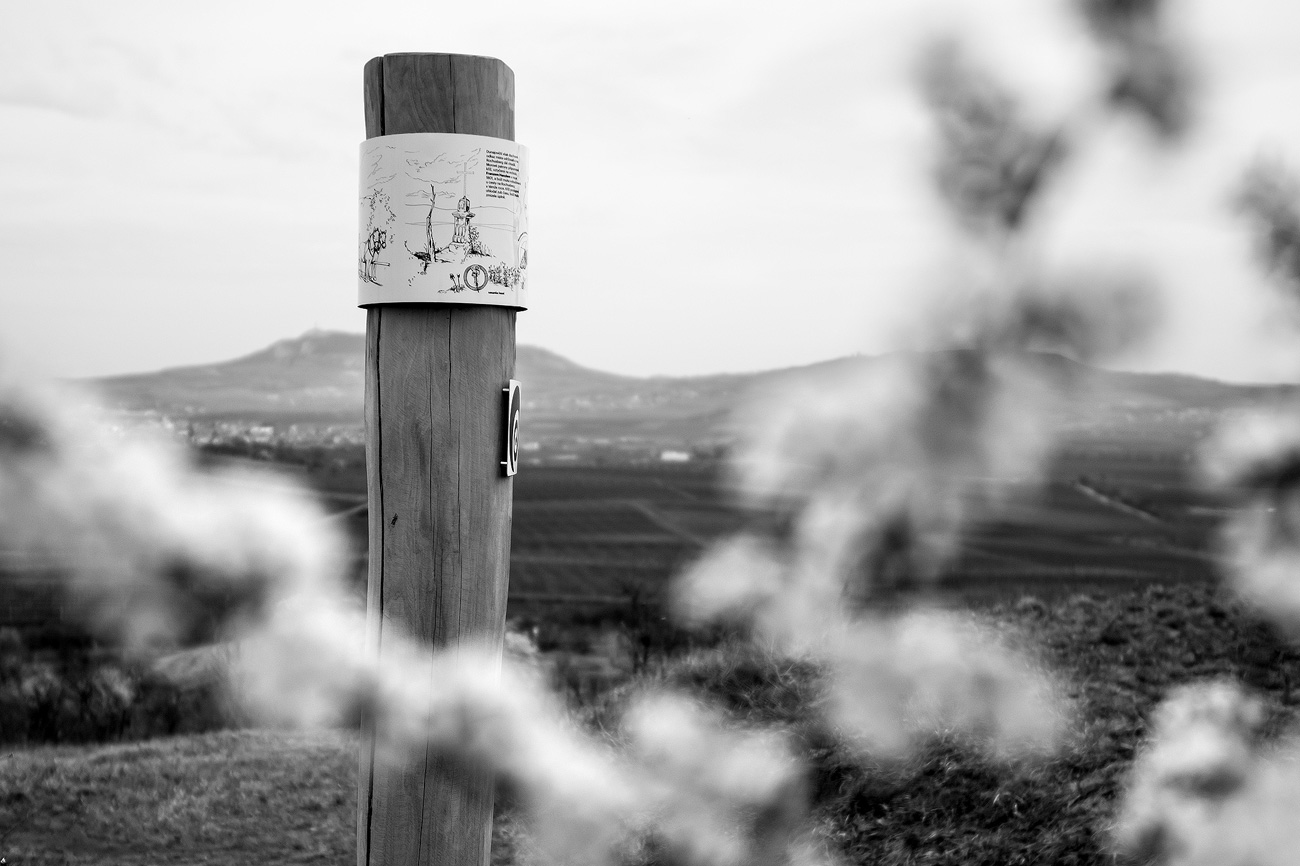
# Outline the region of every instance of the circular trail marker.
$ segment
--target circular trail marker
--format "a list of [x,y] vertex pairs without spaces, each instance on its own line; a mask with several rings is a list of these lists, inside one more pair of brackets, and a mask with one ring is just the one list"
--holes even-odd
[[510,380],[508,387],[502,391],[505,399],[504,451],[503,472],[505,476],[515,476],[518,471],[520,444],[521,387],[519,380]]

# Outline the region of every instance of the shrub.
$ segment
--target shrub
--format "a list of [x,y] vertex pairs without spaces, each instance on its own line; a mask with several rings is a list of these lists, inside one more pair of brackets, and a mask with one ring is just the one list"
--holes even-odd
[[184,686],[150,672],[143,665],[111,660],[94,660],[84,656],[56,661],[28,657],[12,670],[11,676],[0,683],[0,743],[73,743],[147,739],[154,736],[201,732],[237,726],[246,723],[231,703],[221,682]]

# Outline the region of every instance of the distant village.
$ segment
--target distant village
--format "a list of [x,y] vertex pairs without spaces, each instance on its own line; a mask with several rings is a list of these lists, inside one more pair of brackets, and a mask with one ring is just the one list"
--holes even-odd
[[[254,459],[277,460],[309,450],[336,449],[346,452],[365,447],[364,427],[358,424],[311,422],[274,423],[243,419],[177,418],[159,412],[118,410],[110,415],[111,423],[120,429],[141,428],[154,429],[206,452],[230,454]],[[591,437],[555,433],[521,442],[521,464],[526,465],[584,465],[709,464],[724,458],[726,443],[698,443],[667,441],[662,438],[626,436],[612,437]]]

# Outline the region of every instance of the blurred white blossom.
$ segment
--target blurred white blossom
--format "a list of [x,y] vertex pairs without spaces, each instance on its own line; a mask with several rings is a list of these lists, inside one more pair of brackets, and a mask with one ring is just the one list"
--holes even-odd
[[1300,630],[1300,407],[1280,406],[1238,414],[1225,420],[1201,452],[1202,475],[1210,486],[1239,498],[1240,506],[1225,524],[1221,534],[1224,564],[1235,590],[1286,630]]
[[751,406],[737,450],[735,472],[740,488],[752,504],[789,514],[790,546],[799,578],[843,580],[875,552],[888,552],[891,543],[907,556],[905,580],[930,579],[955,551],[957,534],[973,506],[982,506],[997,489],[996,482],[1036,474],[1048,444],[1043,414],[1050,395],[1039,373],[1012,357],[969,350],[937,353],[919,358],[891,358],[866,361],[791,385]]
[[632,755],[647,780],[641,789],[650,795],[648,804],[657,834],[687,863],[738,866],[788,863],[803,833],[807,807],[802,768],[789,743],[772,731],[740,731],[692,700],[676,695],[659,693],[646,696],[629,708],[624,723]]
[[1257,502],[1243,507],[1226,522],[1222,534],[1226,570],[1234,590],[1265,616],[1290,633],[1300,631],[1300,547],[1296,543],[1296,534],[1300,529],[1300,497],[1291,495],[1270,505]]
[[851,362],[794,380],[756,401],[743,416],[732,469],[736,486],[751,506],[775,515],[776,528],[766,534],[752,531],[718,543],[677,580],[676,604],[689,620],[740,623],[759,641],[821,662],[828,672],[828,713],[837,728],[867,754],[902,754],[928,734],[945,731],[963,734],[1000,756],[1044,753],[1057,743],[1066,716],[1047,674],[965,620],[930,612],[896,618],[870,613],[876,599],[933,582],[959,549],[961,531],[972,521],[993,518],[1009,485],[1037,481],[1049,456],[1066,401],[1087,387],[1082,368],[1044,350],[1088,360],[1121,350],[1142,336],[1155,319],[1148,292],[1135,280],[1113,279],[1037,282],[1000,297],[992,293],[934,316],[933,331],[965,348]]
[[[607,864],[630,834],[652,833],[693,864],[815,862],[802,832],[807,805],[801,770],[789,745],[777,734],[738,731],[696,704],[668,695],[648,695],[629,713],[624,750],[579,731],[532,666],[505,664],[495,647],[464,645],[439,652],[412,641],[390,622],[383,623],[383,660],[365,644],[367,614],[342,584],[343,542],[307,493],[268,474],[198,470],[176,444],[138,431],[109,431],[88,404],[10,379],[0,389],[0,544],[54,561],[92,622],[137,653],[222,639],[220,647],[192,651],[203,657],[157,666],[184,676],[223,674],[241,705],[259,721],[309,729],[365,721],[374,734],[375,759],[381,766],[400,767],[430,755],[472,765],[504,783],[533,818],[533,842],[544,859],[554,862]],[[104,699],[122,699],[119,682],[103,682]]]
[[1214,486],[1265,495],[1286,493],[1288,487],[1300,485],[1300,407],[1281,405],[1230,414],[1202,450],[1200,464],[1204,479]]
[[[1231,682],[1213,682],[1186,687],[1168,698],[1155,715],[1152,741],[1137,761],[1113,836],[1120,850],[1170,866],[1262,866],[1295,864],[1300,836],[1300,745],[1293,738],[1265,748],[1259,744],[1264,712],[1260,701]],[[1212,489],[1229,496],[1236,507],[1221,531],[1222,558],[1232,589],[1283,630],[1300,631],[1300,406],[1281,404],[1229,415],[1199,453],[1202,478]]]
[[751,863],[786,863],[798,850],[807,806],[800,765],[787,742],[772,732],[740,731],[692,701],[671,694],[649,693],[629,709],[624,724],[626,744],[620,751],[577,730],[535,675],[502,663],[492,651],[463,646],[454,651],[432,652],[386,630],[383,664],[358,640],[363,624],[359,611],[297,606],[276,612],[267,627],[242,642],[236,669],[242,692],[262,717],[307,727],[336,724],[356,716],[370,719],[375,732],[376,760],[397,767],[428,755],[442,756],[486,770],[509,788],[533,818],[533,845],[551,862],[604,864],[629,834],[652,832],[690,863],[736,866]]
[[9,371],[0,371],[0,541],[6,548],[47,560],[67,575],[70,593],[98,628],[134,648],[208,641],[244,621],[258,620],[278,598],[323,587],[332,592],[340,579],[344,545],[311,496],[267,473],[226,470],[199,472],[178,444],[139,430],[114,432],[86,401],[52,388],[21,383]]
[[902,360],[878,361],[822,381],[801,384],[756,412],[751,435],[743,445],[736,472],[751,501],[786,514],[785,534],[771,539],[746,534],[721,543],[680,577],[677,606],[692,619],[739,622],[749,626],[757,640],[822,661],[829,672],[830,720],[865,752],[898,755],[928,732],[959,730],[998,752],[1043,751],[1055,741],[1062,718],[1044,678],[966,624],[934,614],[894,620],[853,613],[874,594],[908,582],[932,580],[957,547],[958,534],[973,509],[992,507],[991,482],[1036,475],[1050,440],[1035,399],[1043,399],[1043,386],[1011,360],[971,352],[939,356],[916,365]]
[[1151,742],[1136,761],[1114,835],[1120,850],[1133,857],[1176,866],[1295,864],[1300,838],[1300,771],[1300,749],[1293,741],[1265,749],[1258,744],[1264,716],[1260,702],[1233,683],[1219,681],[1184,687],[1169,697],[1155,715]]
[[1056,693],[1051,677],[1005,646],[970,617],[923,610],[879,622],[857,621],[834,647],[830,696],[830,718],[852,743],[871,756],[902,755],[918,741],[939,732],[956,733],[979,744],[998,758],[1050,753],[1058,744],[1064,725],[1064,703]]
[[[1155,714],[1151,741],[1137,759],[1113,834],[1119,851],[1135,859],[1174,866],[1278,866],[1297,863],[1300,836],[1300,743],[1294,736],[1271,745],[1260,743],[1265,711],[1260,701],[1233,683],[1219,681],[1185,687],[1171,695]],[[1199,453],[1202,481],[1234,506],[1220,533],[1222,560],[1231,587],[1263,616],[1293,634],[1300,632],[1300,405],[1280,401],[1271,406],[1229,414]],[[1278,164],[1258,163],[1249,170],[1234,204],[1254,222],[1266,262],[1293,295],[1297,276],[1297,230],[1300,208],[1295,180]],[[1134,7],[1138,19],[1160,6],[1151,0],[1139,3],[1094,3],[1099,7]]]

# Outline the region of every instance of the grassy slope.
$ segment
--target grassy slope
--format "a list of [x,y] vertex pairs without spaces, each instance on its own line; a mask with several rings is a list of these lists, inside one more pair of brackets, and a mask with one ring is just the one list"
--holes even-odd
[[801,733],[811,765],[811,787],[820,828],[850,863],[896,864],[911,863],[992,864],[1035,863],[1112,864],[1105,841],[1132,758],[1142,743],[1151,709],[1173,686],[1219,676],[1243,680],[1264,694],[1276,732],[1292,719],[1287,686],[1300,676],[1300,657],[1233,602],[1205,585],[1149,588],[1107,595],[1081,595],[1046,603],[1030,598],[991,606],[979,612],[1058,674],[1078,710],[1073,740],[1053,760],[1031,765],[998,765],[957,741],[937,737],[908,762],[865,769],[853,761],[816,722],[818,695],[815,674],[798,664],[774,662],[757,655],[706,653],[683,661],[666,675],[669,682],[722,698],[736,715],[750,723],[777,723]]
[[[996,766],[956,743],[937,741],[906,765],[865,770],[849,761],[813,719],[817,677],[806,668],[741,653],[696,655],[669,667],[667,681],[719,696],[736,714],[757,722],[780,722],[802,732],[812,764],[812,783],[820,825],[851,862],[1040,863],[1110,863],[1102,843],[1123,779],[1155,702],[1175,684],[1213,676],[1237,676],[1265,691],[1279,725],[1291,715],[1282,700],[1287,679],[1300,674],[1297,658],[1236,606],[1204,587],[1152,588],[1107,596],[1079,596],[1049,603],[1027,600],[983,610],[1017,640],[1038,648],[1045,662],[1062,674],[1081,711],[1076,742],[1053,761],[1030,767]],[[354,760],[351,739],[341,735],[297,735],[267,732],[231,732],[128,745],[29,749],[0,761],[0,837],[0,853],[12,863],[352,863],[354,856]],[[508,822],[498,827],[496,861],[510,862],[517,833]]]
[[305,735],[255,731],[240,731],[162,739],[136,744],[83,747],[35,748],[15,753],[0,764],[0,820],[11,835],[0,847],[10,863],[132,864],[137,863],[345,863],[354,858],[355,758],[347,737],[331,734]]
[[[257,864],[261,866],[284,864],[355,864],[356,855],[356,742],[354,736],[332,732],[233,731],[162,739],[135,744],[30,748],[0,756],[0,855],[10,864],[68,864],[72,866],[156,866],[160,864]],[[513,862],[517,833],[516,824],[507,817],[499,822],[494,838],[494,862]]]

